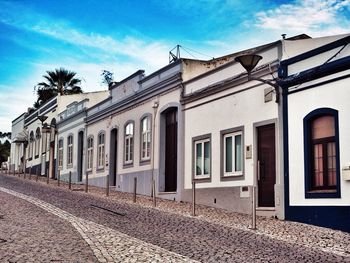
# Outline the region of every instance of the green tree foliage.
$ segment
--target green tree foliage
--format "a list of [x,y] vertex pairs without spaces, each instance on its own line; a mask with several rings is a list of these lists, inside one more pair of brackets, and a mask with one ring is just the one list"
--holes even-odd
[[102,83],[108,85],[109,88],[111,84],[112,84],[114,80],[114,76],[112,72],[105,70],[103,70],[101,74],[102,78]]
[[[9,155],[10,157],[10,153],[11,143],[7,140],[5,140],[4,144],[0,139],[0,165],[2,162],[6,162],[8,158]],[[0,138],[11,138],[11,132],[0,132]]]
[[38,107],[58,94],[63,95],[77,94],[83,92],[80,86],[81,80],[75,77],[76,73],[62,68],[59,69],[55,69],[55,71],[46,71],[47,74],[42,77],[46,79],[46,82],[41,82],[37,84],[35,88],[38,98],[36,102],[34,103],[34,107],[38,108]]

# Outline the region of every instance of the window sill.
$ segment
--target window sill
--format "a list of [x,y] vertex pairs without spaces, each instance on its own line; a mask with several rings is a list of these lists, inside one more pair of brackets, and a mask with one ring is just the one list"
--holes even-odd
[[325,189],[323,190],[312,190],[305,192],[305,198],[308,199],[328,198],[340,198],[340,191],[335,189]]
[[150,159],[146,159],[142,160],[142,158],[139,163],[141,165],[147,165],[151,163],[151,160]]
[[132,162],[130,163],[125,163],[123,164],[123,168],[129,168],[133,167],[133,163]]
[[208,176],[203,177],[205,176],[200,177],[196,176],[198,177],[194,177],[193,180],[194,182],[199,183],[206,183],[211,182],[211,178],[212,177]]
[[241,174],[232,174],[222,175],[220,179],[220,181],[227,181],[242,180],[244,179],[244,173],[239,173]]
[[105,171],[104,167],[99,167],[101,168],[97,168],[96,171],[96,172],[101,173],[99,172],[104,172]]

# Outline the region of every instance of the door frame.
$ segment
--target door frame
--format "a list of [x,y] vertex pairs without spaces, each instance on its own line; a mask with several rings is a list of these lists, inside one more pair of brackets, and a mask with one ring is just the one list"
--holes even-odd
[[257,208],[266,208],[264,207],[259,207],[258,204],[259,189],[258,184],[258,166],[257,168],[258,160],[258,128],[262,126],[265,126],[270,124],[274,124],[275,132],[275,177],[274,196],[275,206],[273,207],[266,207],[267,209],[276,208],[276,191],[275,187],[279,180],[278,175],[280,171],[279,166],[279,153],[279,146],[278,148],[279,142],[278,137],[279,131],[278,120],[279,119],[275,118],[273,119],[269,119],[264,121],[258,122],[253,123],[253,132],[254,138],[253,142],[254,146],[254,152],[253,156],[254,164],[254,168],[253,185],[256,186],[256,200]]
[[[158,177],[156,180],[157,188],[157,192],[162,194],[166,198],[165,194],[171,199],[175,198],[180,200],[183,187],[183,177],[181,176],[183,173],[183,165],[184,161],[183,152],[183,142],[179,138],[183,138],[184,132],[183,117],[183,113],[181,104],[176,102],[170,102],[161,107],[159,111],[159,116],[157,124],[158,128],[157,136],[155,136],[156,143],[158,143],[158,173]],[[177,142],[177,188],[176,193],[170,192],[164,192],[165,174],[165,143],[165,113],[170,108],[177,108],[177,134],[178,138]]]
[[[116,187],[117,183],[117,179],[118,161],[118,133],[119,131],[117,127],[113,127],[110,131],[110,140],[109,145],[110,143],[109,150],[109,182],[110,182],[109,186],[111,186]],[[113,172],[114,169],[114,174]],[[113,183],[114,180],[114,185]]]

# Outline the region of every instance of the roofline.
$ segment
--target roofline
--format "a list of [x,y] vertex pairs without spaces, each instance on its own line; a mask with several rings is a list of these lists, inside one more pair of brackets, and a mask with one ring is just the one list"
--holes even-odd
[[[25,112],[23,113],[17,117],[13,120],[12,119],[12,123],[13,123],[23,116],[27,114],[27,112]],[[24,121],[24,118],[23,119]]]
[[144,74],[145,71],[140,69],[136,71],[136,72],[129,76],[118,82],[117,81],[115,85],[111,85],[109,88],[109,90],[111,90],[117,87],[131,79],[135,77],[136,76],[141,75],[139,74]]

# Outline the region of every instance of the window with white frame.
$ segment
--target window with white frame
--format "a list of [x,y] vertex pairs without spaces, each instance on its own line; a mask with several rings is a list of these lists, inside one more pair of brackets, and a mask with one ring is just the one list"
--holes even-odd
[[47,145],[47,133],[42,133],[42,153],[45,153],[47,148],[46,149]]
[[238,176],[243,174],[243,149],[242,144],[243,140],[242,139],[243,135],[242,131],[238,131],[236,132],[225,134],[223,136],[223,164],[224,176]]
[[67,166],[72,166],[73,162],[73,135],[69,135],[67,139]]
[[208,178],[210,177],[211,165],[211,149],[210,138],[205,138],[207,139],[198,140],[194,141],[194,159],[195,157],[194,163],[195,161],[194,170],[194,178],[197,179]]
[[98,168],[100,169],[104,168],[104,164],[105,146],[105,135],[104,133],[100,133],[98,136]]
[[37,128],[35,138],[35,157],[36,159],[39,155],[40,141],[41,137],[40,134],[40,130],[41,129]]
[[141,120],[141,160],[149,160],[150,158],[151,138],[151,118],[149,115]]
[[89,137],[87,141],[87,168],[88,170],[92,170],[93,162],[93,137]]
[[134,137],[134,124],[132,123],[128,123],[125,127],[125,147],[124,162],[125,164],[129,164],[133,163],[133,147],[134,141],[133,143]]
[[64,142],[63,144],[63,139],[60,139],[58,143],[58,167],[61,169],[63,166],[63,148]]
[[35,138],[34,140],[34,135],[33,130],[30,134],[29,145],[29,149],[28,158],[31,159],[33,158],[33,152],[34,144]]

